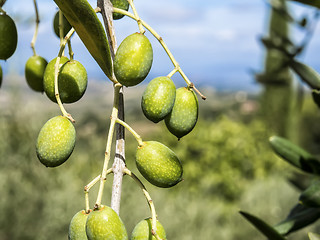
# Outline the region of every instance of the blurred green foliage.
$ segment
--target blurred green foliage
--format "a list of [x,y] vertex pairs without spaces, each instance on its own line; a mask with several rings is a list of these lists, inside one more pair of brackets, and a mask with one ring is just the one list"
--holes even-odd
[[[171,189],[159,189],[145,182],[135,167],[134,156],[137,143],[128,132],[126,138],[126,157],[128,167],[142,179],[154,200],[158,215],[165,228],[169,239],[245,239],[254,239],[256,232],[237,215],[238,205],[253,206],[270,219],[279,217],[282,211],[270,215],[270,209],[265,207],[270,196],[270,191],[275,192],[285,202],[296,194],[294,189],[287,190],[288,186],[285,180],[279,178],[282,161],[278,161],[267,144],[269,134],[262,121],[253,119],[255,113],[243,115],[241,111],[242,104],[236,101],[233,94],[219,95],[220,101],[210,95],[212,100],[200,103],[203,112],[195,129],[179,141],[165,129],[164,123],[154,124],[144,118],[139,104],[141,93],[138,89],[133,93],[129,93],[125,105],[128,110],[127,121],[145,140],[154,140],[159,141],[170,147],[179,157],[184,167],[184,181]],[[70,159],[58,168],[51,169],[43,166],[36,157],[35,142],[39,130],[48,119],[60,113],[57,106],[49,101],[43,100],[45,96],[31,94],[15,89],[2,91],[0,101],[4,103],[0,117],[0,183],[1,187],[0,210],[0,240],[36,239],[66,239],[69,222],[74,214],[84,207],[83,187],[99,174],[103,163],[110,110],[107,99],[92,101],[94,97],[102,95],[88,92],[83,101],[68,107],[76,121],[77,140],[75,149]],[[148,206],[141,191],[128,176],[124,180],[120,215],[126,225],[129,235],[138,221],[150,216]],[[108,205],[110,201],[110,190],[112,183],[112,175],[107,182],[103,203]],[[90,203],[92,207],[96,199],[97,185],[90,192]],[[225,107],[218,104],[223,98],[231,100],[225,102]],[[266,181],[272,182],[261,193]],[[265,194],[265,201],[259,199]],[[252,191],[252,186],[259,186]],[[111,93],[107,98],[113,98]],[[94,107],[90,105],[94,101]]]

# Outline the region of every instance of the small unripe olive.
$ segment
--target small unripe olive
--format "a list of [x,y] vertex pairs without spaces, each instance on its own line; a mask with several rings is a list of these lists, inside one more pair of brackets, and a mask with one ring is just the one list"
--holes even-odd
[[[60,62],[60,67],[61,65],[60,71],[58,77],[58,84],[59,94],[60,98],[63,103],[73,103],[79,100],[84,94],[86,90],[87,86],[87,74],[86,70],[81,63],[75,60],[70,61],[65,57],[61,57]],[[55,87],[54,82],[54,67],[56,62],[56,58],[55,58],[49,62],[45,70],[44,77],[44,90],[49,99],[56,103]]]
[[55,167],[60,165],[66,161],[69,157],[74,149],[76,133],[73,124],[66,117],[62,116],[56,116],[47,121],[41,129],[37,139],[36,146],[36,152],[39,159],[41,163],[48,167]]
[[29,58],[26,63],[25,68],[25,76],[29,87],[35,91],[42,92],[44,91],[43,84],[43,78],[45,69],[48,63],[47,62],[43,57],[37,55]]
[[125,38],[120,45],[116,53],[114,61],[114,71],[116,78],[122,85],[127,86],[134,86],[138,84],[144,80],[148,74],[151,68],[153,59],[153,52],[151,44],[147,37],[143,34],[139,33],[134,33]]
[[173,134],[180,139],[182,137],[191,132],[196,124],[198,117],[198,100],[193,90],[183,87],[181,88],[177,89],[176,94],[175,102],[171,112],[167,115],[165,119],[165,123],[169,131]]
[[141,106],[144,114],[148,119],[156,123],[164,119],[171,111],[173,107],[175,100],[176,90],[175,86],[173,82],[170,78],[166,77],[158,77],[149,82],[142,96]]
[[89,213],[85,213],[87,212],[85,210],[81,210],[74,215],[70,223],[69,227],[68,236],[68,240],[87,240],[86,229],[86,223]]
[[[129,7],[129,4],[127,0],[111,0],[111,4],[112,2],[113,7],[122,9],[123,10],[128,11]],[[120,18],[124,17],[124,15],[119,13],[113,13],[113,19],[115,20],[122,19]]]
[[173,151],[166,146],[158,142],[154,141],[147,141],[137,148],[136,155],[136,164],[139,171],[143,176],[146,179],[151,183],[156,186],[166,188],[174,186],[182,180],[183,169],[180,161]]
[[116,212],[111,208],[107,206],[102,205],[100,209],[93,210],[89,215],[86,224],[86,232],[88,240],[128,240],[127,232],[124,225],[122,221]]
[[0,59],[6,60],[7,59],[12,56],[16,49],[17,45],[18,38],[17,29],[15,23],[11,17],[9,15],[0,13]]
[[[134,227],[130,240],[156,240],[156,239],[152,234],[152,218],[148,218],[141,221]],[[156,228],[157,228],[156,232],[159,237],[163,240],[166,240],[166,234],[164,229],[161,223],[157,220],[156,223]]]
[[[59,21],[59,11],[57,11],[54,17],[53,24],[54,31],[56,35],[56,36],[60,38],[60,34]],[[63,37],[65,37],[69,31],[70,31],[72,27],[68,21],[63,14]]]

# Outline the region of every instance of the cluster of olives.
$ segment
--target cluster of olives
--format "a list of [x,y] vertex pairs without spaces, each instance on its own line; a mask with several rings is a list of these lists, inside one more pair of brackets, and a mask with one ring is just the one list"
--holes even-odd
[[[115,211],[111,208],[107,206],[102,205],[100,209],[93,210],[86,213],[85,210],[81,210],[74,215],[71,221],[69,226],[68,237],[69,240],[102,240],[108,239],[117,240],[128,240],[127,232],[123,222]],[[130,240],[157,240],[152,234],[151,217],[146,219],[142,220],[137,224],[133,230],[131,235]],[[161,239],[166,240],[166,234],[164,229],[161,223],[157,219],[156,226],[157,230],[157,234]]]
[[[142,96],[141,105],[144,115],[150,120],[156,123],[164,119],[168,130],[179,139],[189,133],[195,127],[198,117],[198,100],[192,88],[184,87],[177,89],[176,88],[173,82],[169,77],[161,76],[150,81]],[[120,45],[115,55],[114,66],[115,75],[118,81],[123,85],[128,87],[137,85],[145,79],[151,68],[153,60],[153,52],[151,44],[147,37],[143,34],[139,33],[134,33],[125,38]]]
[[[41,163],[48,167],[57,167],[66,161],[74,150],[76,133],[72,123],[66,116],[56,116],[47,121],[41,129],[36,142],[36,153]],[[59,61],[58,90],[59,96],[62,103],[73,103],[79,100],[85,93],[87,86],[87,72],[83,65],[79,61],[62,56]],[[45,92],[46,96],[52,101],[56,103],[57,101],[55,90],[55,65],[57,61],[57,57],[53,59],[48,63],[42,56],[34,55],[28,59],[25,68],[25,75],[27,82],[31,89],[40,92]],[[56,12],[54,19],[54,31],[59,38],[59,12]],[[64,17],[64,34],[66,35],[71,28],[71,26]]]
[[[11,57],[14,53],[16,49],[18,40],[18,37],[16,25],[13,19],[7,14],[3,11],[0,11],[0,60],[6,60]],[[3,73],[2,72],[2,68],[0,65],[0,88],[2,84]],[[4,5],[5,1],[1,0],[0,3],[0,8]]]
[[[198,118],[198,100],[191,86],[176,89],[175,85],[169,76],[161,76],[152,80],[147,86],[142,96],[141,105],[144,115],[153,122],[157,123],[163,120],[169,131],[179,139],[193,130]],[[25,67],[25,74],[26,80],[31,89],[38,92],[45,92],[46,96],[53,102],[60,104],[59,99],[64,103],[73,103],[81,99],[87,89],[87,73],[81,62],[62,56],[53,59],[48,63],[43,57],[36,55],[34,50],[34,55],[27,60]],[[158,187],[167,188],[174,186],[182,180],[183,170],[181,162],[173,151],[158,141],[144,141],[140,140],[136,152],[135,160],[137,168],[144,178],[152,184]],[[153,50],[150,42],[143,32],[131,34],[123,40],[116,52],[113,62],[114,74],[118,82],[127,87],[136,86],[146,78],[150,71],[153,61]],[[82,210],[74,215],[69,225],[69,240],[100,240],[104,239],[123,240],[128,239],[127,231],[122,221],[116,212],[109,207],[99,203],[93,210]],[[56,167],[64,163],[71,155],[75,146],[76,132],[73,124],[65,113],[64,116],[56,116],[47,121],[41,129],[36,142],[36,153],[41,163],[47,167]],[[7,59],[14,53],[17,43],[17,31],[13,21],[7,14],[0,14],[0,59]],[[156,235],[152,230],[152,219],[148,218],[138,222],[131,235],[130,240],[141,240],[156,239],[155,235],[162,239],[166,239],[166,235],[162,225],[159,221],[153,221],[156,226]],[[57,36],[66,35],[72,27],[64,16],[61,19],[57,12],[53,22],[53,27]],[[111,0],[113,6],[128,11],[129,5],[128,0]],[[113,13],[113,19],[121,19],[123,14]],[[57,61],[59,61],[59,75],[55,75]],[[63,28],[60,32],[59,19],[63,20]],[[0,86],[2,79],[2,70],[0,66]],[[55,88],[58,83],[58,96]],[[0,0],[0,8],[3,1]]]

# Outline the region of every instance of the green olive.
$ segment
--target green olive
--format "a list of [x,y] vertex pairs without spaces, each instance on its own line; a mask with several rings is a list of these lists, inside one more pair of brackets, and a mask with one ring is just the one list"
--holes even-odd
[[[141,221],[134,227],[130,240],[156,240],[156,239],[152,234],[151,229],[152,231],[152,218],[148,218]],[[157,220],[156,223],[156,232],[159,237],[163,240],[166,240],[166,234],[164,229],[161,223]]]
[[29,87],[35,91],[42,92],[44,91],[43,84],[43,78],[45,69],[48,63],[47,62],[43,57],[37,55],[29,58],[26,63],[25,68],[25,76]]
[[86,233],[89,240],[128,240],[126,229],[122,221],[118,215],[114,210],[107,206],[102,205],[100,209],[93,210],[89,215],[86,224]]
[[178,89],[177,88],[175,102],[171,112],[167,115],[165,119],[165,123],[169,131],[173,134],[179,139],[187,134],[192,131],[195,126],[197,122],[198,116],[198,102],[197,97],[194,92],[194,91],[185,87],[183,87]]
[[76,134],[75,129],[73,125],[66,117],[62,116],[56,116],[47,121],[41,129],[37,139],[36,146],[36,152],[39,159],[41,163],[48,167],[56,167],[60,165],[66,161],[70,156],[73,151],[75,144],[75,140]]
[[151,68],[153,59],[153,52],[151,44],[146,36],[142,34],[138,33],[134,33],[124,39],[120,45],[116,53],[114,61],[114,72],[116,77],[119,82],[125,86],[134,86],[138,84],[144,80],[148,74]]
[[[60,38],[60,34],[59,19],[59,11],[57,11],[54,17],[53,24],[53,28],[56,35],[56,36]],[[69,31],[70,31],[72,27],[68,21],[63,14],[63,37],[65,37]]]
[[[60,72],[58,78],[58,84],[59,94],[60,98],[63,103],[73,103],[79,100],[84,94],[86,90],[87,86],[87,74],[86,70],[81,63],[75,60],[69,61],[67,57],[62,57],[60,61],[60,67],[61,65]],[[56,62],[56,58],[49,62],[45,70],[44,77],[44,90],[49,99],[56,103],[55,87],[54,84],[54,67]]]
[[[129,7],[129,4],[127,0],[111,0],[111,2],[113,6],[113,7],[118,8],[123,10],[128,11]],[[123,14],[115,13],[113,13],[113,19],[116,20],[123,18],[124,16]]]
[[69,227],[68,236],[68,240],[87,240],[86,229],[86,223],[89,213],[86,213],[85,210],[81,210],[74,215],[70,223]]
[[9,15],[0,13],[0,59],[6,60],[7,59],[12,56],[16,49],[17,45],[18,38],[17,29],[15,23],[11,17]]
[[164,119],[171,111],[173,107],[175,100],[176,90],[175,86],[173,82],[170,78],[166,77],[158,77],[149,82],[142,96],[141,106],[144,114],[148,119],[156,123]]
[[139,171],[143,176],[146,179],[152,184],[156,186],[166,188],[174,186],[182,180],[183,169],[180,161],[173,151],[166,146],[158,142],[154,141],[147,141],[137,148],[136,155],[136,164]]

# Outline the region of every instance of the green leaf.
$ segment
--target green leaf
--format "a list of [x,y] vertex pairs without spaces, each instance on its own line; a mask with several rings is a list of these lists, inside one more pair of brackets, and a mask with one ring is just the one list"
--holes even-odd
[[300,62],[293,60],[294,61],[290,61],[289,66],[298,74],[302,81],[303,81],[309,85],[311,89],[320,89],[320,77],[319,73],[309,66]]
[[309,207],[320,208],[320,181],[314,181],[305,191],[304,190],[300,196],[299,201],[304,205]]
[[313,91],[312,89],[312,94],[313,100],[317,105],[320,109],[320,91],[315,89]]
[[274,227],[275,230],[282,235],[286,235],[290,233],[305,227],[315,222],[320,216],[320,210],[315,208],[310,208],[306,206],[300,204],[296,204],[292,209],[286,219],[282,221],[276,225]]
[[262,233],[268,238],[271,240],[284,240],[287,238],[285,238],[281,235],[271,226],[266,223],[262,220],[248,213],[241,211],[240,210],[240,214],[241,214],[253,225]]
[[317,159],[312,155],[303,149],[297,146],[288,140],[284,138],[276,136],[272,136],[269,140],[271,146],[275,152],[277,154],[289,163],[294,166],[308,173],[319,174],[320,174],[320,161]]
[[74,28],[80,38],[92,56],[96,61],[107,77],[112,78],[112,62],[110,49],[108,41],[103,27],[94,10],[88,2],[87,0],[54,0],[65,16],[69,22]]
[[320,240],[320,235],[310,232],[309,234],[308,232],[309,239],[312,240]]
[[320,8],[320,0],[294,0],[292,1],[300,2],[300,3],[315,7]]

